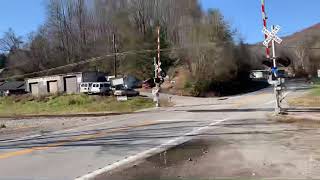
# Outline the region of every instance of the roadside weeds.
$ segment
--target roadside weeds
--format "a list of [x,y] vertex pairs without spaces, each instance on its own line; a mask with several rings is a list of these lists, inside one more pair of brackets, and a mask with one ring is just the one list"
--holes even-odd
[[320,107],[320,85],[318,84],[316,85],[314,85],[310,92],[306,95],[304,96],[291,99],[290,98],[288,102],[290,106],[301,107]]
[[38,98],[33,98],[29,96],[23,97],[6,97],[0,98],[0,118],[21,118],[44,117],[72,117],[95,116],[117,115],[125,113],[131,113],[143,109],[152,108],[154,104],[151,99],[141,97],[129,98],[129,100],[124,102],[118,102],[116,98],[110,97],[95,96],[77,95],[64,95],[62,96],[54,96]]

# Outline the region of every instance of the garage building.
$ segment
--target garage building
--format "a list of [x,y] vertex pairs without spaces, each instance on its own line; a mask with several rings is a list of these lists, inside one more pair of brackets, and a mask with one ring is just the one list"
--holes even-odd
[[85,82],[104,82],[106,81],[105,76],[107,74],[100,72],[79,72],[75,73],[72,73],[55,75],[39,77],[26,79],[26,91],[30,93],[35,96],[60,93],[75,94],[80,92],[80,83]]
[[0,82],[0,96],[5,95],[15,95],[24,94],[26,93],[25,88],[25,82],[23,81],[9,81],[5,82]]

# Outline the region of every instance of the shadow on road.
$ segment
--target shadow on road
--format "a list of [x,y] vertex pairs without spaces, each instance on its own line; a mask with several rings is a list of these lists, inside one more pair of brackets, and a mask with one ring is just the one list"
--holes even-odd
[[[248,108],[238,109],[234,108],[236,109],[207,109],[191,110],[186,111],[189,112],[198,113],[215,112],[257,112],[259,111],[270,112],[274,111],[274,108]],[[179,111],[178,109],[177,111]]]
[[[207,106],[213,106],[217,105],[217,106],[222,104],[220,103],[203,103],[203,104],[189,105],[178,105],[174,107],[180,107],[178,108],[183,107],[198,107],[206,105]],[[231,104],[229,103],[224,103],[227,104]]]
[[319,112],[320,114],[320,108],[289,108],[285,110],[288,112]]

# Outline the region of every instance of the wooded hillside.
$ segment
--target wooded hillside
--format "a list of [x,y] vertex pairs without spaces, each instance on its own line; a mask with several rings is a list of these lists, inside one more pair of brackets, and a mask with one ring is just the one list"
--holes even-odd
[[[20,74],[33,73],[31,76],[38,76],[44,74],[51,74],[75,71],[89,71],[94,70],[107,72],[113,75],[113,60],[114,54],[113,35],[115,35],[116,48],[118,53],[118,63],[119,74],[130,74],[142,79],[150,78],[153,73],[153,57],[156,57],[156,30],[157,26],[161,27],[162,68],[167,72],[171,72],[177,67],[185,67],[189,72],[187,85],[195,95],[208,90],[220,83],[246,76],[254,63],[246,44],[235,40],[237,36],[236,31],[232,29],[219,10],[212,10],[205,12],[201,9],[198,0],[95,0],[48,0],[46,5],[47,15],[45,23],[35,32],[30,33],[28,39],[23,42],[21,37],[17,36],[12,29],[5,33],[0,42],[0,50],[6,54],[0,57],[0,66],[6,67],[6,71],[1,76],[8,77]],[[84,62],[82,61],[95,57],[99,58]],[[63,66],[64,67],[48,71],[48,69]]]

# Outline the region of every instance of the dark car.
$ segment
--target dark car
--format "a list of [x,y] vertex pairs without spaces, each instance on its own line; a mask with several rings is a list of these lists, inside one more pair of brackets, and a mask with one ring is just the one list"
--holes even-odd
[[139,96],[140,93],[138,93],[140,92],[133,89],[118,89],[120,90],[115,90],[114,93],[115,96],[127,96],[131,97],[135,96]]

